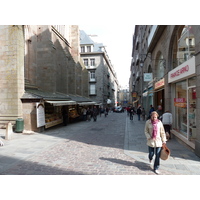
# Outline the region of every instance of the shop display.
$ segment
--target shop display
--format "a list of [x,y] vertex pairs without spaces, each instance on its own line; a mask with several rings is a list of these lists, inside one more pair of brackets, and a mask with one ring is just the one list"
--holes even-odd
[[78,111],[74,108],[70,108],[69,111],[69,117],[71,118],[75,118],[81,116],[76,112]]
[[52,106],[52,105],[47,103],[46,105],[45,103],[45,121],[46,123],[45,128],[48,128],[56,125],[59,124],[63,123],[63,120],[61,110],[62,107],[60,106]]

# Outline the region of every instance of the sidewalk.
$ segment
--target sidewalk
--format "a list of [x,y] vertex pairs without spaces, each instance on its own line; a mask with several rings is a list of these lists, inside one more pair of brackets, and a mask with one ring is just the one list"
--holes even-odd
[[[165,170],[178,174],[185,175],[200,175],[200,157],[196,156],[192,149],[185,144],[183,143],[174,136],[171,140],[167,142],[167,146],[171,151],[171,155],[169,159],[165,161],[161,160],[160,165],[160,171]],[[141,162],[149,163],[148,154],[148,149],[146,143],[146,138],[144,132],[145,121],[138,121],[136,116],[134,116],[134,120],[132,122],[127,116],[126,123],[126,130],[124,152],[126,155],[130,156],[134,159]]]

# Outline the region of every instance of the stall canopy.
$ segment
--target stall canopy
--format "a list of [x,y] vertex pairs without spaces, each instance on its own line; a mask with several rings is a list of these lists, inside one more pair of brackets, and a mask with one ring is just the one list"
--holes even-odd
[[54,106],[58,106],[71,105],[76,105],[77,104],[76,101],[46,101],[44,102],[49,103],[53,105]]
[[88,105],[95,105],[97,103],[95,102],[82,102],[80,103],[77,104],[81,106]]

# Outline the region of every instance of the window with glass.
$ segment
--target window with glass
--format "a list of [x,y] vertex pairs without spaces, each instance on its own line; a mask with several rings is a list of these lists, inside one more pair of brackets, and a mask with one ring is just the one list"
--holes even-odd
[[180,26],[178,30],[177,31],[174,43],[173,50],[173,68],[174,68],[180,65],[194,56],[195,52],[195,40],[192,26],[190,25],[186,25],[184,26]]
[[87,46],[87,52],[91,52],[91,46]]
[[85,53],[85,46],[81,46],[81,53]]
[[90,81],[95,81],[95,71],[90,71]]
[[175,119],[176,123],[175,127],[177,130],[179,132],[185,136],[186,138],[187,136],[187,89],[186,80],[179,82],[175,84],[175,88],[176,92],[174,101],[175,109]]
[[88,59],[83,59],[85,67],[86,66],[88,66]]
[[95,59],[90,59],[90,66],[94,67],[95,65]]
[[157,80],[158,80],[164,77],[165,61],[162,54],[160,53],[162,52],[159,52],[155,60],[156,75]]
[[190,141],[196,138],[196,77],[191,77],[193,78],[176,83],[176,95],[174,100],[175,110],[175,124],[176,122],[175,129],[179,132]]
[[96,95],[96,85],[94,84],[90,84],[90,95]]

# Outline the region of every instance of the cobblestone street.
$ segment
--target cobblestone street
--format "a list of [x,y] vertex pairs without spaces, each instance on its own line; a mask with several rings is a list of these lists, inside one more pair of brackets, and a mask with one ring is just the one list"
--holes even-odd
[[[1,147],[0,156],[0,174],[5,175],[156,175],[153,171],[148,162],[148,156],[146,142],[144,134],[144,121],[137,121],[135,115],[133,121],[130,121],[126,113],[110,113],[105,119],[104,115],[98,117],[97,122],[92,121],[84,121],[71,124],[67,126],[59,126],[46,130],[42,133],[36,133],[30,134],[26,133],[20,134],[15,133],[15,137],[9,141],[5,141],[5,146]],[[167,144],[172,151],[170,159],[166,161],[161,161],[161,174],[165,175],[194,174],[200,174],[199,169],[199,158],[190,150],[181,144],[174,138]]]
[[45,131],[44,135],[52,131],[56,130],[63,133],[57,135],[54,133],[54,137],[61,136],[62,139],[34,154],[26,159],[21,161],[16,165],[5,171],[1,174],[23,175],[21,174],[32,175],[59,175],[63,174],[78,175],[135,175],[139,174],[142,175],[154,175],[154,174],[149,165],[145,163],[139,162],[124,154],[124,140],[126,120],[126,113],[110,113],[105,119],[104,115],[98,118],[97,122],[89,121],[75,123],[65,127],[56,127],[53,129]]

